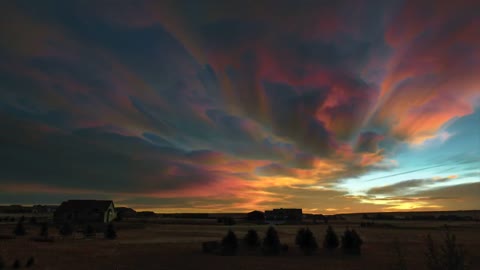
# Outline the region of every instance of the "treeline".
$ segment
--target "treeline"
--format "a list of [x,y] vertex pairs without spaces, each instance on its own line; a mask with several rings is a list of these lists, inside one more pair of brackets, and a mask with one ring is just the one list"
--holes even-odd
[[[74,224],[69,223],[65,223],[58,227],[58,234],[63,237],[68,237],[73,235],[75,231],[80,231],[85,238],[95,238],[97,234],[97,229],[92,224],[87,224],[82,227],[75,226]],[[38,226],[38,234],[36,235],[34,234],[31,240],[39,242],[53,242],[54,239],[49,233],[50,230],[48,222],[44,222],[40,223],[30,221],[30,224]],[[25,219],[20,219],[17,223],[12,232],[13,236],[12,238],[25,236],[29,234],[24,223]],[[117,239],[117,233],[113,223],[110,223],[105,226],[103,230],[103,234],[106,239]]]
[[[257,251],[266,256],[274,256],[284,254],[289,251],[289,245],[281,243],[277,230],[272,226],[267,229],[263,238],[260,237],[256,230],[250,229],[240,240],[232,230],[228,230],[227,234],[223,237],[221,241],[209,241],[201,243],[203,252],[207,253],[232,256],[238,254],[239,251],[244,251],[251,254]],[[327,250],[331,253],[339,247],[346,254],[359,255],[361,252],[361,248],[363,241],[359,234],[353,229],[346,229],[340,238],[331,226],[328,226],[322,244],[323,249]],[[320,247],[313,232],[308,227],[299,229],[295,237],[294,241],[296,245],[305,255],[313,255]]]

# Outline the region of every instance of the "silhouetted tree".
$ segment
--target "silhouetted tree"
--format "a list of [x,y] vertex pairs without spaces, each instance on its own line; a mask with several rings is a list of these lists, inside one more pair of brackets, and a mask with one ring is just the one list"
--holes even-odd
[[359,255],[361,252],[361,246],[363,243],[363,241],[358,234],[357,234],[355,230],[346,229],[343,236],[342,237],[342,248],[345,253],[350,254],[355,254]]
[[313,234],[309,228],[302,228],[298,230],[295,241],[295,244],[298,245],[305,255],[311,255],[318,247],[318,246],[317,242]]
[[426,242],[427,250],[425,254],[426,258],[427,269],[432,270],[462,270],[467,269],[466,256],[466,252],[463,247],[456,243],[456,237],[447,230],[444,237],[444,241],[440,248],[438,249],[430,235],[427,235]]
[[20,262],[17,258],[12,265],[12,268],[16,269],[20,268]]
[[95,229],[92,225],[88,224],[90,225],[87,225],[84,231],[84,236],[88,238],[89,237],[94,237],[95,235]]
[[107,226],[106,231],[105,229],[104,235],[106,239],[110,239],[112,240],[116,238],[117,236],[116,231],[113,224],[111,223],[110,222]]
[[47,238],[49,234],[48,229],[48,223],[44,222],[46,223],[42,223],[39,235],[41,237]]
[[0,270],[5,268],[6,267],[5,262],[2,256],[0,254]]
[[229,230],[224,238],[222,239],[221,243],[222,251],[222,255],[235,255],[237,251],[238,247],[238,240],[235,234],[232,230]]
[[329,225],[327,228],[325,237],[323,243],[323,247],[326,249],[331,251],[335,249],[339,246],[339,240],[337,235],[331,226]]
[[277,232],[274,227],[270,226],[268,230],[267,229],[266,235],[263,241],[262,249],[264,254],[267,255],[277,255],[280,253],[281,249],[281,245],[279,237]]
[[65,222],[59,230],[59,233],[63,236],[69,236],[73,234],[73,229],[71,224],[67,222],[66,223]]
[[35,260],[33,256],[31,256],[27,261],[25,267],[28,268],[33,266],[35,262]]
[[26,234],[26,231],[22,221],[19,221],[16,226],[14,230],[14,234],[17,236],[22,236]]
[[248,247],[253,248],[258,247],[260,244],[260,240],[256,230],[250,228],[244,238],[244,241]]

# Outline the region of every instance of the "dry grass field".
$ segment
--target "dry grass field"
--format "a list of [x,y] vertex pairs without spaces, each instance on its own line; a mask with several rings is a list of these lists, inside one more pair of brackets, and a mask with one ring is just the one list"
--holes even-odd
[[[343,255],[340,249],[331,254],[319,249],[313,256],[304,256],[294,244],[296,231],[303,226],[293,225],[281,225],[277,226],[281,241],[289,245],[289,250],[285,255],[274,257],[265,257],[259,252],[247,252],[241,249],[238,256],[221,256],[201,253],[201,241],[220,240],[230,227],[242,239],[248,229],[256,229],[262,238],[268,225],[254,225],[242,224],[231,226],[212,224],[178,224],[134,223],[125,221],[116,224],[118,236],[116,240],[103,240],[103,234],[98,234],[96,239],[83,239],[78,235],[73,238],[62,239],[55,228],[50,227],[50,235],[55,236],[55,242],[51,243],[31,241],[30,237],[37,235],[40,227],[27,224],[28,236],[0,240],[0,253],[9,267],[15,258],[19,258],[23,265],[30,256],[35,256],[35,266],[29,269],[65,269],[69,270],[84,269],[163,269],[167,270],[180,269],[243,269],[247,270],[264,269],[316,269],[348,270],[375,269],[394,269],[397,258],[393,245],[394,239],[398,239],[405,253],[408,269],[425,269],[425,235],[430,232],[435,240],[440,241],[444,231],[442,221],[422,222],[418,221],[390,222],[391,227],[380,227],[362,228],[356,223],[332,223],[338,235],[348,226],[355,228],[364,240],[361,256]],[[450,229],[457,237],[457,241],[465,247],[468,252],[471,269],[480,269],[480,222],[449,222]],[[320,245],[325,234],[326,224],[308,226],[314,233]],[[15,224],[0,224],[0,235],[10,235]]]

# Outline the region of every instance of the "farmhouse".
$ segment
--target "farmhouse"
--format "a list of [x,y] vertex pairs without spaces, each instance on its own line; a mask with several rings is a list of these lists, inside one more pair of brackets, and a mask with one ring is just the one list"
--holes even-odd
[[69,200],[62,203],[57,209],[54,214],[54,220],[57,224],[66,223],[86,224],[89,223],[108,223],[112,221],[116,218],[116,214],[114,205],[113,201],[109,200]]
[[265,218],[267,223],[273,223],[277,224],[286,223],[297,223],[302,221],[303,215],[302,209],[295,209],[279,208],[281,209],[277,209],[269,210],[265,211]]

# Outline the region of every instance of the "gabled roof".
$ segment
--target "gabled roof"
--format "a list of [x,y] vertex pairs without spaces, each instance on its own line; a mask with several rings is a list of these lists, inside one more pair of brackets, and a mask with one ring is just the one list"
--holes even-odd
[[58,208],[56,212],[56,213],[76,211],[80,212],[89,211],[99,211],[103,212],[108,210],[108,209],[113,203],[113,201],[109,200],[70,200],[63,202]]

